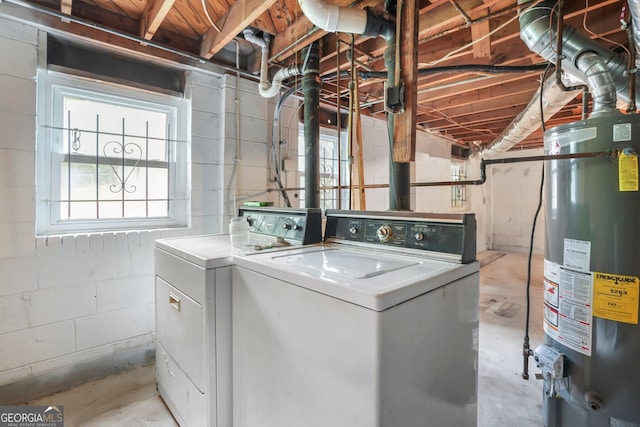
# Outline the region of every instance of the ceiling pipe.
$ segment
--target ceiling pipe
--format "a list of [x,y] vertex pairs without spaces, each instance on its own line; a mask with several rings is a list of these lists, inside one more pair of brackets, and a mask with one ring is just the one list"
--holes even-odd
[[[532,133],[539,128],[545,117],[550,117],[559,111],[574,98],[580,93],[580,90],[567,91],[559,84],[554,76],[547,79],[534,95],[532,99],[522,112],[512,121],[494,141],[485,146],[480,147],[474,154],[484,158],[494,156],[505,152],[528,137]],[[543,110],[544,117],[540,114]],[[542,101],[539,99],[542,95]]]
[[271,37],[269,34],[265,33],[263,38],[260,38],[255,35],[252,29],[244,29],[243,34],[245,39],[261,48],[261,60],[260,75],[259,92],[262,97],[267,98],[271,98],[275,96],[279,93],[282,86],[282,81],[287,78],[300,75],[302,74],[301,66],[297,64],[293,64],[287,67],[281,69],[275,74],[271,83],[268,80],[268,66],[269,48]]
[[395,35],[395,27],[393,23],[370,9],[364,9],[341,7],[334,4],[328,4],[321,0],[298,0],[299,5],[303,13],[307,19],[316,26],[327,32],[340,32],[356,34],[372,37],[382,37],[386,40]]
[[[396,36],[395,23],[370,9],[348,8],[326,3],[322,0],[298,0],[301,9],[306,18],[317,27],[328,32],[339,32],[363,35],[369,37],[381,37],[387,42],[387,51],[395,45]],[[409,174],[401,174],[397,171],[409,170],[410,164],[400,165],[394,162],[390,157],[390,181],[392,189],[389,193],[408,195],[410,190],[408,178]],[[307,118],[305,113],[305,139],[312,138],[315,133],[307,124]],[[396,209],[403,210],[408,210],[410,198],[406,197],[399,197],[407,202]],[[318,155],[317,151],[312,151],[306,147],[304,156]],[[387,68],[388,78],[391,82],[393,76],[388,65]],[[389,115],[390,119],[388,125],[393,126],[393,115]],[[305,112],[309,107],[305,94]],[[393,137],[390,135],[390,146],[393,147]],[[387,52],[385,52],[385,63],[387,63]],[[353,80],[357,77],[352,75]],[[309,172],[308,168],[305,173]]]

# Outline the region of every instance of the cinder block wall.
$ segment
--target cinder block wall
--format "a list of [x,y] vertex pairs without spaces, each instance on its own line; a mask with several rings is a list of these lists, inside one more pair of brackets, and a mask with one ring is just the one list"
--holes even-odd
[[[128,232],[42,237],[35,236],[35,209],[36,73],[39,35],[37,29],[0,17],[0,48],[7,61],[0,61],[0,185],[0,402],[9,402],[24,392],[53,391],[57,384],[74,381],[74,371],[81,380],[153,359],[155,321],[153,266],[153,242],[156,238],[226,232],[228,220],[223,209],[225,193],[237,183],[222,179],[230,162],[225,153],[235,151],[235,77],[191,72],[192,119],[191,172],[191,227],[173,230]],[[242,167],[249,166],[252,172],[243,174],[242,188],[248,191],[264,190],[267,169],[265,139],[270,130],[266,114],[269,102],[250,92],[255,82],[242,83],[241,128]]]
[[[491,222],[492,229],[490,247],[495,250],[504,251],[527,252],[529,249],[532,225],[539,198],[539,191],[542,169],[542,162],[524,162],[489,166],[488,174],[490,178],[491,202]],[[545,230],[544,207],[543,203],[536,227],[534,242],[534,253],[544,253]],[[540,149],[518,151],[506,153],[499,157],[518,157],[544,155],[544,150]]]

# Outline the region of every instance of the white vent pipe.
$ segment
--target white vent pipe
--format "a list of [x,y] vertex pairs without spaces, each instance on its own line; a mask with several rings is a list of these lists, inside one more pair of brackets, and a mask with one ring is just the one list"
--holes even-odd
[[334,4],[328,4],[320,0],[299,0],[300,8],[307,19],[316,26],[328,32],[341,32],[359,34],[364,34],[367,22],[367,12],[362,9],[341,7]]
[[282,86],[282,81],[287,78],[302,74],[300,67],[295,64],[289,66],[281,69],[275,74],[271,83],[268,80],[268,61],[270,38],[268,34],[264,34],[264,38],[260,38],[255,35],[251,29],[245,29],[243,32],[245,39],[261,48],[261,60],[260,75],[259,92],[262,97],[267,98],[271,98],[278,94]]
[[321,0],[298,0],[301,9],[306,18],[316,26],[325,31],[330,32],[340,32],[356,34],[360,34],[371,37],[382,37],[388,41],[395,37],[395,24],[382,16],[377,14],[371,9],[364,9],[341,7],[334,4],[328,4]]

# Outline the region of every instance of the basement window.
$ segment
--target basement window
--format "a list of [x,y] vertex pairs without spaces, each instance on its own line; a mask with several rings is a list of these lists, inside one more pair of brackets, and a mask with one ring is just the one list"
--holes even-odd
[[37,203],[37,233],[41,235],[186,226],[188,207],[188,124],[190,105],[184,98],[40,69],[38,76]]
[[[462,185],[455,185],[451,187],[451,208],[467,208],[467,201],[466,186]],[[462,181],[466,180],[466,172],[463,163],[451,163],[451,181]]]
[[[344,208],[348,205],[349,189],[349,173],[348,142],[345,131],[340,134],[340,147],[338,147],[338,143],[337,130],[321,127],[319,141],[320,167],[319,171],[320,177],[320,209],[339,209]],[[301,127],[299,131],[298,146],[298,168],[300,175],[300,186],[305,187],[305,144],[304,131]],[[305,207],[305,191],[300,191],[300,203],[301,207]],[[337,187],[338,183],[346,189],[340,190],[330,187]],[[340,149],[340,155],[337,154]]]

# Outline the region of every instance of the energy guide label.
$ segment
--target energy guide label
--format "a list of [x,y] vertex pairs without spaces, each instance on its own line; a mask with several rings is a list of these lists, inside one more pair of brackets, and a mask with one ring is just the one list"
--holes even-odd
[[589,356],[591,355],[592,331],[592,273],[573,270],[552,262],[545,260],[544,269],[544,332],[558,342],[573,350]]

